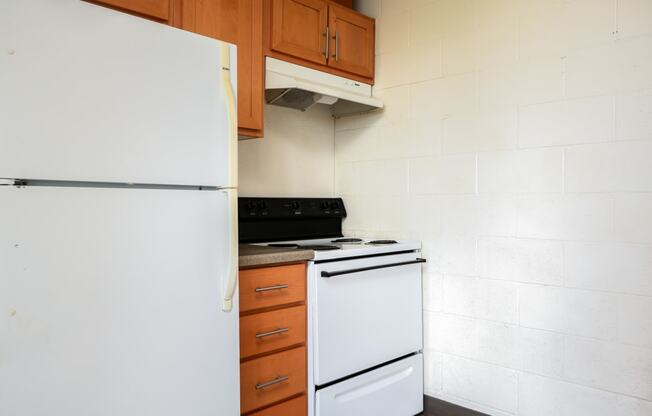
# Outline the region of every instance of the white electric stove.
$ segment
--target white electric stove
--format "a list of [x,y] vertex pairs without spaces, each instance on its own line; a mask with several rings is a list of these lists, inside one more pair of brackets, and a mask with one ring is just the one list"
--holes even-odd
[[341,228],[346,212],[342,199],[282,198],[240,198],[240,242],[280,247],[314,249],[314,258],[308,264],[308,416],[412,416],[423,412],[422,301],[421,245],[418,241],[367,239],[342,236]]

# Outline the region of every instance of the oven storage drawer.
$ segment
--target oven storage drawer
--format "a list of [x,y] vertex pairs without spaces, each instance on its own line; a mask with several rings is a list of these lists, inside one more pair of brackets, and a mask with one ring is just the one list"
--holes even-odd
[[314,357],[314,383],[319,386],[409,354],[422,350],[422,296],[421,265],[418,261],[418,253],[399,254],[316,264],[313,275],[313,300],[312,310]]
[[386,416],[412,416],[423,412],[423,361],[422,354],[417,354],[404,359],[322,389],[318,390],[316,394],[316,416],[358,416],[363,415]]

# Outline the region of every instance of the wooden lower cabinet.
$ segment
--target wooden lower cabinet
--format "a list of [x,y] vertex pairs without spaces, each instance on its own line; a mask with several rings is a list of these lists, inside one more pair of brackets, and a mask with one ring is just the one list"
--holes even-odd
[[239,291],[241,311],[240,316],[240,369],[241,413],[248,416],[307,416],[307,354],[306,263],[301,263],[241,270]]
[[307,404],[307,397],[305,394],[275,406],[270,407],[260,411],[250,414],[250,416],[302,416],[306,414]]
[[306,305],[297,306],[241,317],[240,322],[240,353],[242,359],[306,343]]
[[241,383],[241,412],[246,413],[300,394],[305,393],[307,383],[306,360],[306,347],[302,346],[297,348],[276,353],[242,363],[240,371]]

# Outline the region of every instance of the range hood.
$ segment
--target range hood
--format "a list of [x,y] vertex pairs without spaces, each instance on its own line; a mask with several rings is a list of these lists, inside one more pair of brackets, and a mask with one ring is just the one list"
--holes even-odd
[[267,56],[266,61],[265,97],[268,104],[296,109],[304,111],[316,104],[329,105],[334,118],[364,113],[383,108],[383,103],[371,96],[372,86],[367,84],[290,63],[273,58]]

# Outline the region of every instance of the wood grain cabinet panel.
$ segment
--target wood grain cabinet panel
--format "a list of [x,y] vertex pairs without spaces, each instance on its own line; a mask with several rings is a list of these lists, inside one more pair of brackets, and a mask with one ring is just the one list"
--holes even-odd
[[238,40],[239,8],[239,0],[182,0],[181,24],[181,28],[186,30],[231,43],[237,44]]
[[278,405],[270,407],[261,411],[250,414],[250,416],[306,416],[307,412],[307,395],[303,395],[287,401]]
[[244,312],[296,303],[305,301],[306,289],[306,264],[295,264],[293,265],[279,266],[240,270],[240,283],[239,287],[240,311]]
[[328,3],[323,0],[272,0],[271,17],[271,49],[309,61],[321,64],[326,64],[326,33],[328,22]]
[[286,348],[305,343],[306,339],[306,305],[299,306],[245,316],[240,319],[240,355],[241,359]]
[[264,51],[265,55],[317,70],[370,84],[374,83],[375,37],[375,20],[343,5],[350,2],[330,0],[264,0]]
[[328,66],[367,77],[374,77],[374,55],[375,21],[350,9],[332,3],[329,8],[330,50]]
[[143,16],[165,21],[169,21],[171,14],[171,0],[92,0],[91,2],[103,5],[114,7],[128,12],[132,12]]
[[306,355],[306,347],[300,347],[242,363],[240,368],[241,388],[241,412],[246,413],[282,400],[305,392],[307,388]]
[[264,80],[265,74],[263,44],[263,5],[262,0],[239,0],[238,51],[238,123],[240,136],[249,137],[263,137],[264,131]]

